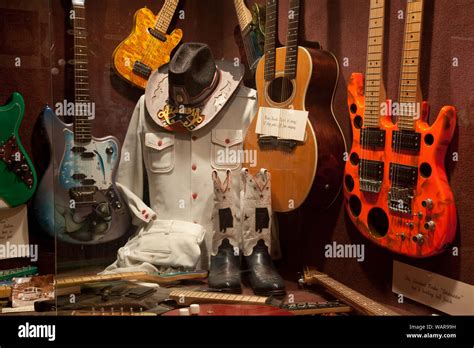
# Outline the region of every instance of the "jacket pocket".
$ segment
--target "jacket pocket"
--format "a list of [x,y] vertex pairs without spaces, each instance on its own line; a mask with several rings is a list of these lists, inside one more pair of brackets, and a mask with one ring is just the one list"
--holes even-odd
[[160,132],[155,133],[145,133],[144,154],[145,162],[149,170],[154,173],[165,173],[169,172],[174,168],[175,156],[174,135],[170,133]]
[[242,148],[243,138],[243,134],[242,130],[222,129],[212,130],[211,141],[211,164],[214,169],[229,170],[234,170],[239,169],[244,158],[241,158],[243,154]]

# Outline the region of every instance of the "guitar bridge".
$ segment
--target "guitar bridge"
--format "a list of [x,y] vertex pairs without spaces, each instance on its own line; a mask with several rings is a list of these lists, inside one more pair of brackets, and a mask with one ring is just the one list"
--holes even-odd
[[148,28],[148,32],[156,39],[161,40],[159,41],[165,42],[166,40],[166,34],[165,36],[162,32],[155,28]]
[[147,79],[148,79],[151,74],[152,70],[149,66],[137,60],[138,61],[135,61],[133,69],[133,72]]
[[389,209],[393,212],[407,214],[412,214],[412,201],[414,196],[413,193],[413,189],[409,188],[392,187],[389,192]]
[[359,172],[360,190],[366,192],[375,193],[379,193],[381,189],[384,171],[384,162],[368,160],[361,160],[359,164]]
[[95,186],[81,186],[77,187],[74,187],[69,190],[69,195],[72,200],[77,204],[91,204],[95,203],[95,197],[94,199],[95,194],[98,190],[99,189]]
[[298,142],[294,140],[287,139],[283,139],[272,136],[262,136],[258,138],[258,143],[261,148],[265,149],[273,148],[277,148],[284,151],[290,152],[294,150],[297,145]]

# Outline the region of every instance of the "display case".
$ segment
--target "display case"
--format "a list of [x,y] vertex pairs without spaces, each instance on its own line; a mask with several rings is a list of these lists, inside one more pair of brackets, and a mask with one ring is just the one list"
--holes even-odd
[[31,2],[0,0],[0,96],[6,103],[0,107],[0,270],[2,315],[105,315],[210,315],[388,315],[473,315],[473,219],[470,148],[472,135],[473,22],[474,4],[464,0],[265,1],[37,0]]

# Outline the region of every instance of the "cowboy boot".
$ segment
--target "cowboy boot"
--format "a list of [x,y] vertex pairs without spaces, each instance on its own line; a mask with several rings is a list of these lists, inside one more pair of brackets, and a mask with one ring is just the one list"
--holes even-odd
[[243,250],[244,256],[249,272],[249,279],[251,287],[256,295],[271,296],[285,295],[284,281],[278,273],[273,263],[270,255],[271,245],[271,218],[272,214],[271,205],[271,175],[267,170],[263,169],[253,177],[249,175],[248,170],[244,168],[242,171],[243,189],[241,196],[242,221],[243,233]]
[[214,200],[213,223],[214,227],[212,245],[210,273],[209,271],[208,284],[209,288],[219,291],[237,293],[241,293],[241,276],[240,253],[239,247],[240,243],[240,236],[238,226],[237,212],[238,208],[236,204],[239,200],[232,194],[235,190],[231,190],[232,182],[231,171],[227,170],[225,182],[220,181],[217,171],[213,171],[212,176],[214,184]]

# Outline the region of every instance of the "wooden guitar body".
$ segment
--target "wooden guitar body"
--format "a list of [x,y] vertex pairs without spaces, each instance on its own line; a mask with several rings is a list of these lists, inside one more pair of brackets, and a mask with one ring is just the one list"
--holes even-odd
[[309,112],[309,119],[313,127],[317,143],[317,170],[311,192],[308,198],[308,203],[312,209],[321,210],[327,208],[335,201],[341,190],[343,178],[344,163],[344,154],[347,150],[346,142],[341,129],[335,117],[333,109],[333,101],[339,78],[339,66],[337,61],[333,54],[321,49],[307,48],[312,58],[313,67],[311,79],[306,96],[306,108]]
[[149,29],[154,27],[158,17],[146,8],[142,8],[135,13],[132,33],[122,42],[118,45],[113,54],[113,65],[118,75],[138,87],[145,89],[148,79],[148,77],[136,73],[134,69],[135,63],[139,61],[149,67],[152,71],[169,62],[171,53],[182,39],[183,33],[181,29],[176,29],[169,35],[163,34],[165,40],[163,41],[151,35]]
[[[290,151],[281,150],[277,147],[263,147],[259,145],[259,135],[255,132],[258,118],[256,114],[249,127],[244,143],[244,149],[250,151],[256,151],[256,166],[252,168],[249,164],[245,164],[251,174],[255,175],[262,168],[268,169],[272,176],[272,209],[277,212],[287,212],[295,209],[301,205],[308,195],[312,187],[318,161],[317,143],[314,131],[310,122],[306,123],[306,140]],[[269,96],[269,89],[271,82],[264,79],[265,54],[259,62],[256,73],[256,81],[259,107],[269,107],[301,110],[305,110],[305,101],[313,67],[310,54],[304,47],[298,47],[298,66],[295,80],[291,80],[293,87],[293,92],[289,99],[280,103],[273,102]],[[286,47],[276,49],[275,79],[283,76],[285,67]]]
[[0,106],[0,208],[11,208],[23,204],[30,199],[35,191],[37,184],[37,179],[35,170],[31,161],[21,143],[19,136],[19,129],[23,118],[25,107],[24,100],[21,94],[14,92],[6,105]]
[[[381,128],[386,131],[385,148],[377,151],[364,150],[360,144],[361,134],[360,126],[363,122],[364,109],[363,74],[352,74],[348,89],[348,100],[353,136],[353,142],[349,159],[345,165],[344,194],[349,216],[360,232],[373,242],[394,252],[414,257],[428,257],[442,252],[454,238],[456,230],[456,212],[454,198],[446,176],[444,163],[446,152],[452,138],[456,124],[456,109],[451,106],[444,106],[432,126],[427,123],[428,111],[427,103],[422,103],[421,118],[415,121],[415,131],[420,134],[420,152],[416,155],[402,151],[397,152],[392,149],[392,142],[395,132],[399,130],[396,124],[392,123],[389,115],[381,118]],[[414,168],[413,174],[416,180],[414,188],[410,214],[397,212],[390,208],[390,191],[393,185],[391,177],[391,162]],[[359,176],[360,165],[359,158],[384,162],[384,171],[382,185],[379,193],[361,191]]]
[[[80,146],[75,144],[72,126],[64,123],[56,116],[51,108],[47,107],[42,114],[42,121],[48,135],[50,147],[52,151],[49,165],[41,181],[34,199],[33,211],[41,228],[50,235],[66,242],[80,244],[95,244],[110,241],[120,237],[128,231],[130,219],[129,212],[115,185],[115,175],[120,157],[120,147],[117,139],[111,136],[99,139],[93,137],[88,145],[83,145],[83,151],[79,152],[75,150]],[[81,156],[83,153],[94,154],[90,157]]]

